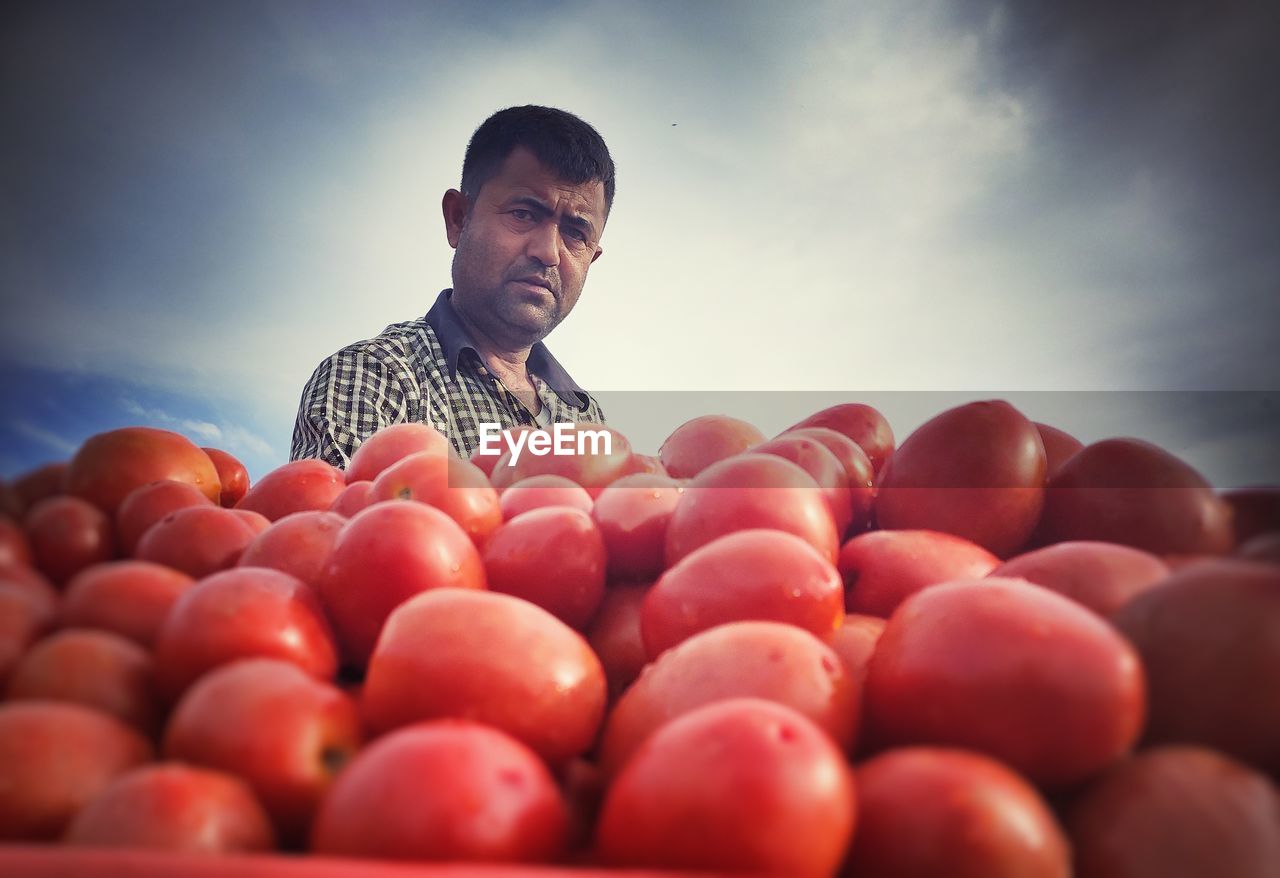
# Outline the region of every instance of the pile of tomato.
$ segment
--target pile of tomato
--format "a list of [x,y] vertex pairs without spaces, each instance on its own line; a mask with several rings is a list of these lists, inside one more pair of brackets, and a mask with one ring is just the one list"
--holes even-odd
[[444,435],[417,423],[384,428],[359,447],[345,472],[316,459],[286,463],[252,484],[236,459],[163,430],[136,426],[90,437],[71,458],[0,486],[0,855],[36,845],[234,854],[284,852],[290,861],[381,860],[810,876],[1280,876],[1280,486],[1218,492],[1182,460],[1140,439],[1112,439],[1087,445],[996,400],[942,411],[899,443],[878,411],[854,402],[821,411],[771,440],[739,419],[711,414],[684,424],[650,457],[608,429],[609,448],[581,455],[454,455]]

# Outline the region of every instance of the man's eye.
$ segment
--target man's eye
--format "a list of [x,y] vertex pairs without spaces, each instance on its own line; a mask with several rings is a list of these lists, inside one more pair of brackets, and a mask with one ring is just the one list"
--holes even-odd
[[584,231],[575,227],[569,227],[566,232],[570,238],[575,241],[584,243],[587,241],[587,237]]

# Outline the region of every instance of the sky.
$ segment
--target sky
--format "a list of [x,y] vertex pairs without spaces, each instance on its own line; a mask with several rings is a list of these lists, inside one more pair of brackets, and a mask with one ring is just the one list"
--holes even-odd
[[1275,4],[1260,2],[708,2],[112,2],[9,3],[0,33],[0,376],[0,477],[68,456],[89,434],[134,423],[168,428],[241,457],[255,478],[285,461],[301,388],[316,365],[337,348],[424,313],[451,275],[439,197],[457,184],[466,140],[489,113],[534,102],[574,111],[602,132],[618,165],[618,196],[581,301],[547,344],[638,449],[652,454],[677,424],[698,414],[731,413],[774,433],[827,403],[868,402],[884,411],[900,440],[930,415],[970,399],[1008,398],[1030,416],[1091,441],[1122,434],[1156,441],[1194,464],[1219,487],[1280,482],[1280,126]]

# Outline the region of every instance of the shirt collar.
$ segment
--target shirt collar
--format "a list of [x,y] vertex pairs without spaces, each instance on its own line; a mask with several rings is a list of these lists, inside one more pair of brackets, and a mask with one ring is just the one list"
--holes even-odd
[[[441,291],[425,318],[440,343],[451,377],[456,377],[458,360],[463,350],[470,349],[479,359],[479,353],[467,332],[450,301],[451,289]],[[589,396],[569,375],[541,341],[532,345],[527,364],[529,370],[540,377],[564,402],[579,409],[586,410],[590,401]]]

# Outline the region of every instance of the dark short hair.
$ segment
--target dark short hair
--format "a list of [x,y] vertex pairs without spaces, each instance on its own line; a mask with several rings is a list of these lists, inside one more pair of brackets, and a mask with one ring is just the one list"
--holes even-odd
[[528,105],[500,110],[486,119],[474,133],[467,146],[462,171],[461,192],[473,202],[483,185],[497,174],[504,161],[517,146],[526,148],[545,166],[555,172],[560,179],[575,185],[599,180],[604,186],[606,216],[611,208],[615,189],[615,167],[604,140],[593,127],[574,114],[556,108]]

